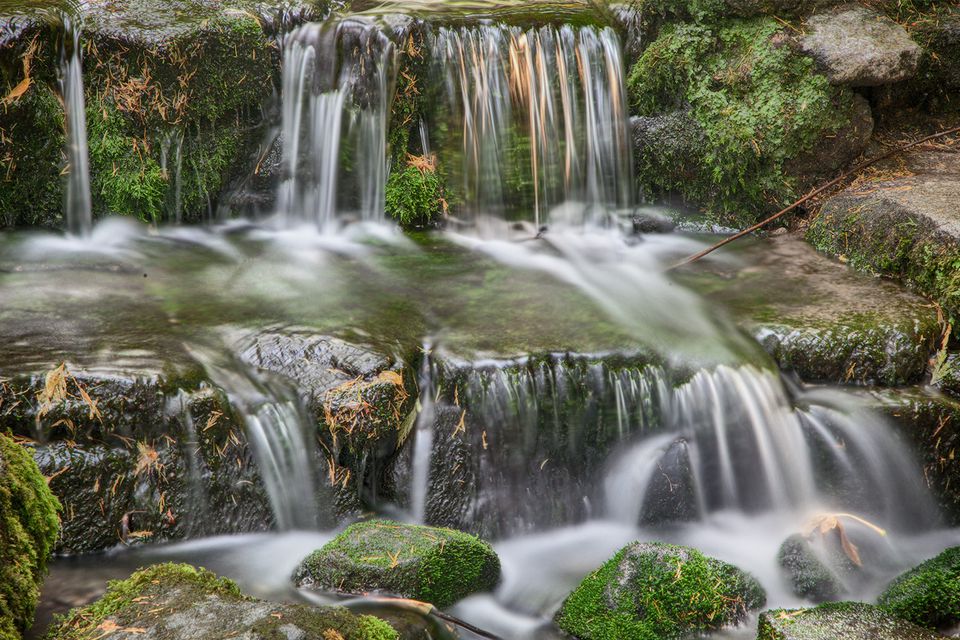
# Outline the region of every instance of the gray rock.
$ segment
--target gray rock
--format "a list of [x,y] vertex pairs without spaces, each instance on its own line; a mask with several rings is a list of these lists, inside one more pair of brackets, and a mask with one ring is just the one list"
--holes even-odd
[[677,440],[670,445],[662,455],[658,463],[658,469],[647,486],[646,493],[641,512],[641,525],[654,525],[695,520],[699,516],[696,495],[696,486],[687,443],[683,440]]
[[879,13],[859,6],[849,6],[835,12],[813,15],[806,23],[806,35],[800,39],[800,49],[815,58],[823,68],[832,83],[858,87],[886,85],[911,78],[917,71],[922,50],[902,27]]
[[812,609],[778,610],[767,611],[761,614],[757,640],[815,640],[839,638],[846,640],[934,640],[942,636],[890,615],[875,606],[861,603],[843,602],[824,604]]

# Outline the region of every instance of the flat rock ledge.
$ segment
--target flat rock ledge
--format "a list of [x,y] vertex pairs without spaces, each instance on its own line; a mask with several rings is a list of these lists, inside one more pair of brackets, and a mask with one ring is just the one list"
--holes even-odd
[[846,640],[934,640],[943,636],[892,616],[871,605],[861,603],[844,602],[824,604],[812,609],[778,610],[767,611],[761,614],[757,640],[821,640],[829,638],[842,638]]

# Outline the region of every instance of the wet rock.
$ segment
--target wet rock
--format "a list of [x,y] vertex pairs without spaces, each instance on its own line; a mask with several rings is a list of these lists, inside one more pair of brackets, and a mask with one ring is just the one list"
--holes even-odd
[[921,293],[933,297],[951,314],[960,310],[960,291],[953,274],[960,257],[960,219],[956,206],[960,193],[960,155],[940,152],[923,152],[911,155],[905,168],[895,172],[880,171],[828,200],[810,226],[806,237],[819,250],[839,257],[856,268],[901,279]]
[[162,564],[140,570],[126,580],[112,583],[104,597],[88,607],[71,611],[47,636],[52,640],[103,640],[133,637],[150,640],[173,637],[184,640],[204,640],[241,637],[256,640],[279,638],[342,638],[346,640],[397,640],[398,634],[389,624],[372,616],[356,615],[341,607],[280,604],[245,597],[234,583],[204,570],[181,564]]
[[847,591],[839,577],[819,559],[813,547],[803,536],[796,534],[787,538],[778,550],[777,559],[779,566],[789,581],[795,595],[817,602],[839,600]]
[[897,577],[884,591],[878,599],[878,605],[890,614],[921,626],[933,629],[943,629],[953,627],[960,622],[960,547],[953,547]]
[[45,479],[26,450],[5,434],[0,433],[0,638],[15,640],[30,628],[39,597],[40,588],[59,528],[58,515],[59,505],[47,486]]
[[311,554],[297,569],[295,579],[297,586],[350,593],[381,592],[428,602],[442,609],[473,593],[492,590],[500,579],[500,565],[498,557],[490,546],[474,536],[450,529],[410,525],[382,520],[373,520],[352,525],[325,546]]
[[872,137],[874,129],[874,120],[869,102],[860,95],[854,95],[851,102],[848,125],[840,128],[827,140],[788,160],[784,166],[785,173],[790,176],[801,176],[808,180],[824,178],[833,178],[839,170],[846,166],[865,152]]
[[699,516],[696,494],[696,486],[687,443],[681,440],[674,442],[668,447],[659,460],[657,473],[651,478],[641,510],[641,525],[657,525],[666,523],[692,521]]
[[668,215],[656,209],[644,207],[634,211],[631,217],[631,224],[633,233],[637,234],[656,233],[668,233],[674,230],[678,224]]
[[863,603],[842,602],[823,604],[813,609],[774,610],[761,613],[757,640],[816,640],[822,638],[842,638],[846,640],[932,640],[943,637],[903,620],[891,616],[877,607]]
[[669,176],[678,183],[700,179],[702,168],[698,160],[700,153],[707,141],[705,131],[689,110],[678,110],[659,115],[634,117],[630,120],[634,143],[634,162],[640,175],[661,173],[667,171]]
[[[795,236],[784,235],[738,248],[737,261],[696,267],[699,272],[685,281],[729,309],[738,323],[753,335],[782,368],[809,382],[900,385],[921,380],[940,331],[936,311],[923,299],[907,292],[895,284],[859,274],[845,266],[824,258]],[[791,291],[791,296],[779,295],[783,291]]]
[[612,637],[631,638],[677,638],[693,635],[739,622],[749,611],[763,606],[766,599],[763,589],[753,577],[724,562],[705,556],[695,549],[659,543],[636,542],[622,549],[608,562],[585,579],[565,601],[555,619],[560,628],[578,638],[592,640]]
[[815,15],[808,19],[805,26],[806,34],[800,40],[800,49],[815,58],[827,74],[832,83],[859,87],[885,85],[909,79],[916,73],[922,50],[901,26],[881,14],[863,7],[852,5],[833,12]]

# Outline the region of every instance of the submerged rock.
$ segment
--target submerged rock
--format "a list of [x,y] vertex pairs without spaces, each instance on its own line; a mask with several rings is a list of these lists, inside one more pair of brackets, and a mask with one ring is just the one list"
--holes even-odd
[[471,535],[450,529],[410,525],[384,520],[373,520],[352,525],[326,545],[309,556],[296,571],[295,580],[298,586],[347,593],[381,592],[428,602],[440,608],[446,607],[473,593],[492,590],[500,579],[500,565],[498,557],[488,544]]
[[960,312],[960,288],[954,275],[955,265],[960,259],[960,220],[956,205],[960,198],[960,155],[946,152],[922,152],[908,156],[903,167],[896,170],[881,170],[868,176],[826,202],[808,229],[807,238],[817,249],[840,257],[856,268],[899,278],[920,292],[934,298],[950,313]]
[[40,588],[59,528],[58,516],[59,504],[47,486],[46,481],[26,450],[6,435],[0,432],[0,640],[16,640],[31,627],[40,592]]
[[161,564],[137,571],[129,579],[111,583],[106,594],[98,601],[87,607],[73,610],[48,633],[50,640],[104,640],[134,637],[149,640],[176,638],[180,640],[211,640],[243,637],[252,640],[270,640],[278,638],[341,638],[345,640],[397,640],[398,634],[389,624],[372,616],[354,614],[341,607],[296,605],[266,602],[244,596],[234,583],[204,570],[181,564]]
[[813,609],[777,610],[766,611],[760,615],[758,640],[815,640],[839,638],[846,640],[932,640],[943,637],[904,620],[891,616],[877,607],[862,603],[841,602],[823,604]]
[[827,74],[832,83],[860,87],[889,84],[909,79],[916,73],[922,51],[921,47],[913,41],[904,28],[882,14],[860,6],[851,5],[829,13],[820,14],[810,17],[805,24],[806,34],[800,40],[800,49],[815,58]]
[[820,560],[810,542],[801,535],[797,534],[787,538],[778,550],[777,560],[780,567],[788,579],[795,595],[817,602],[838,600],[848,591],[838,576]]
[[878,605],[890,614],[927,628],[940,629],[952,627],[960,622],[960,547],[952,547],[899,576],[888,586],[878,599]]
[[631,640],[673,639],[686,637],[740,622],[748,611],[762,607],[766,599],[763,589],[753,577],[724,562],[705,556],[695,549],[659,543],[636,542],[622,549],[602,567],[587,577],[565,601],[556,617],[556,622],[564,631],[584,640],[602,640],[610,637]]

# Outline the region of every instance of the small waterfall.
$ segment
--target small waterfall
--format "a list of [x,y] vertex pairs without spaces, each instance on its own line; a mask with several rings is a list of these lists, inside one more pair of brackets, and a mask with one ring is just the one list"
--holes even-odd
[[812,403],[807,408],[793,409],[777,375],[750,367],[719,366],[715,370],[698,372],[691,380],[661,398],[662,432],[642,440],[614,460],[604,481],[607,515],[626,523],[654,523],[674,519],[695,519],[716,511],[731,510],[752,513],[781,510],[833,510],[852,511],[905,526],[931,520],[934,513],[914,464],[880,418],[839,402],[836,406]]
[[200,348],[191,351],[204,365],[211,378],[228,396],[232,405],[241,413],[248,442],[270,501],[278,530],[317,529],[319,516],[317,501],[316,480],[318,455],[315,437],[311,437],[312,430],[304,409],[294,390],[278,378],[261,372],[235,358],[228,358]]
[[415,439],[411,475],[410,500],[411,517],[420,524],[425,521],[433,446],[436,393],[434,381],[436,377],[433,367],[430,347],[427,345],[422,348],[423,360],[418,377],[419,393],[417,403],[417,416],[414,429]]
[[[462,193],[468,209],[477,212],[500,212],[515,204],[533,210],[536,224],[549,222],[547,213],[554,206],[570,200],[585,203],[587,216],[591,206],[626,206],[631,200],[632,162],[619,38],[612,29],[564,26],[525,30],[501,25],[439,29],[430,42],[433,61],[446,92],[448,129],[459,133],[462,156],[461,167]],[[532,202],[507,202],[519,192],[528,195]],[[457,141],[447,141],[437,148],[454,146]]]
[[288,226],[311,223],[323,228],[350,210],[363,220],[383,219],[387,167],[386,152],[387,111],[392,97],[395,70],[393,45],[375,24],[354,18],[339,21],[307,24],[288,34],[284,40],[282,132],[284,173],[278,196],[278,212]]
[[82,26],[70,14],[63,14],[64,33],[60,59],[60,79],[65,111],[68,168],[65,201],[65,228],[68,233],[79,236],[89,236],[92,226],[92,212],[84,94],[82,71],[82,49],[80,41]]

